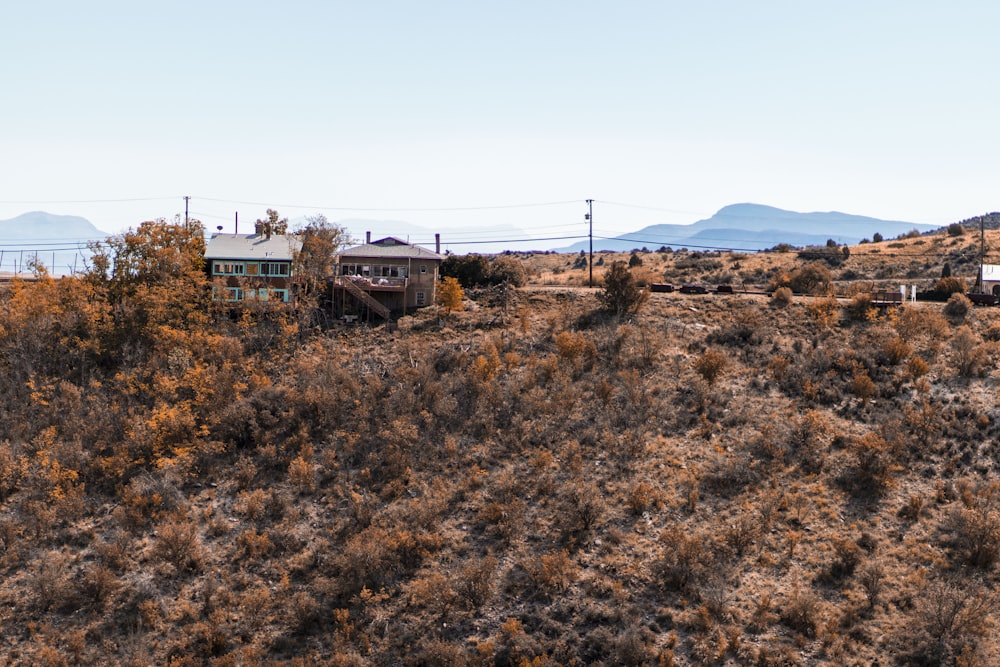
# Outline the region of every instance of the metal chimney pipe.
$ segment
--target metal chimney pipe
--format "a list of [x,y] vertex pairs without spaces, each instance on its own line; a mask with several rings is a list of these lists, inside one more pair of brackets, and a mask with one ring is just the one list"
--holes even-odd
[[371,233],[370,231],[366,231],[366,244],[370,244],[371,242]]
[[436,248],[435,252],[439,255],[441,251],[440,242],[440,233],[435,233],[435,248]]

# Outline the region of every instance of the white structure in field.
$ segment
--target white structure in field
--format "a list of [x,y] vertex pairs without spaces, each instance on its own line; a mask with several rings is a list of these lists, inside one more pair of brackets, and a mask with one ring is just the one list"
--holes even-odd
[[989,293],[995,296],[1000,296],[1000,265],[986,264],[982,264],[981,275],[982,292]]

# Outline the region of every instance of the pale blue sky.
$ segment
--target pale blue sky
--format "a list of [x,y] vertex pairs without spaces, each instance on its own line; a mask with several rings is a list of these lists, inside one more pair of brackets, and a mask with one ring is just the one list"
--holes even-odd
[[536,236],[585,234],[583,199],[595,198],[595,233],[616,234],[659,222],[691,223],[730,203],[755,202],[801,211],[836,211],[940,225],[999,208],[1000,99],[994,71],[1000,60],[1000,3],[985,1],[671,1],[339,2],[178,1],[167,3],[33,0],[0,7],[2,105],[0,109],[0,220],[31,210],[82,215],[109,232],[183,211],[183,195],[191,195],[191,212],[209,226],[231,226],[235,211],[248,227],[270,205],[291,218],[323,212],[330,220],[392,219],[442,230],[446,240],[503,237],[514,227]]

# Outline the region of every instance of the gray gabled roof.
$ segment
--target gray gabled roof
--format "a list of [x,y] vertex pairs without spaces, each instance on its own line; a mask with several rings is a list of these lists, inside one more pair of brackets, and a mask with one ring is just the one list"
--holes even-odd
[[445,258],[437,253],[430,251],[419,246],[413,245],[394,237],[387,237],[376,241],[343,250],[340,254],[341,258],[366,258],[370,259],[387,258],[406,258],[441,261]]
[[293,236],[274,234],[269,238],[265,235],[219,234],[213,234],[206,246],[205,259],[211,259],[291,261],[295,254],[301,247],[301,242]]

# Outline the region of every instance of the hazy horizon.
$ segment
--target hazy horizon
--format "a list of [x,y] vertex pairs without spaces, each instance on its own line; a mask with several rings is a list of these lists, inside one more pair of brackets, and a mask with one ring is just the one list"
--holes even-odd
[[8,35],[1,46],[6,96],[0,219],[29,210],[79,214],[114,233],[145,220],[184,214],[184,196],[190,196],[190,213],[211,228],[263,216],[270,207],[291,218],[322,213],[330,219],[396,219],[476,240],[513,228],[539,238],[586,234],[586,198],[602,202],[594,230],[606,236],[659,223],[682,223],[703,219],[730,202],[761,202],[797,211],[843,210],[881,218],[942,225],[995,209],[996,153],[1000,136],[992,111],[1000,93],[988,85],[1000,48],[992,34],[1000,7],[984,3],[840,3],[834,7],[785,2],[680,4],[642,1],[622,5],[558,2],[485,6],[447,1],[427,4],[294,1],[278,6],[225,2],[141,6],[103,0],[85,5],[57,0],[49,3],[14,3],[0,10]]

